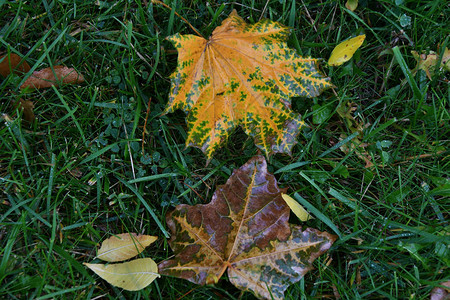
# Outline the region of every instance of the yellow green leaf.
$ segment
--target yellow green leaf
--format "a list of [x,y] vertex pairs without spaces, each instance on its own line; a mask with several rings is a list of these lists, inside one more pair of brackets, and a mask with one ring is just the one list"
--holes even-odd
[[104,280],[113,285],[130,291],[134,291],[142,289],[149,285],[153,280],[160,276],[158,273],[158,268],[155,262],[150,258],[143,258],[123,263],[105,265],[103,264],[93,264],[85,263],[83,264],[93,271]]
[[357,10],[356,9],[358,5],[358,0],[348,0],[345,5],[345,7],[351,11]]
[[172,233],[169,244],[176,256],[159,263],[159,274],[179,277],[198,284],[215,284],[227,270],[229,281],[241,290],[253,292],[258,298],[269,299],[282,299],[288,286],[300,280],[311,269],[314,260],[329,249],[337,236],[310,228],[303,228],[288,223],[289,215],[289,208],[281,195],[285,190],[278,187],[275,177],[267,171],[267,164],[264,156],[257,156],[252,158],[238,170],[235,170],[224,186],[218,186],[210,203],[192,206],[183,204],[177,206],[174,211],[166,216],[167,224]]
[[293,213],[303,222],[304,222],[313,218],[297,201],[288,195],[286,194],[282,194],[283,199],[287,204]]
[[340,43],[334,48],[328,61],[329,66],[337,66],[341,65],[351,59],[356,51],[362,44],[366,36],[364,35],[359,35],[359,36],[352,38]]
[[209,39],[193,35],[183,35],[177,34],[168,38],[178,51],[178,63],[176,71],[171,75],[171,89],[165,114],[181,108],[187,113],[188,135],[185,145],[199,147],[210,159],[213,154],[228,137],[235,127],[241,126],[246,133],[253,138],[258,148],[267,154],[280,152],[289,154],[304,123],[298,114],[291,111],[291,97],[314,97],[320,94],[323,90],[332,86],[330,80],[317,71],[317,59],[299,56],[295,50],[288,48],[286,41],[290,33],[290,29],[279,23],[269,20],[264,20],[252,25],[247,23],[234,11],[213,32]]
[[114,262],[126,260],[135,256],[142,252],[144,249],[152,243],[158,239],[154,236],[144,235],[137,235],[134,233],[123,233],[111,237],[103,241],[102,245],[97,254],[97,258],[106,261],[110,262]]
[[[417,60],[417,64],[414,70],[412,72],[414,76],[419,69],[425,71],[427,77],[431,80],[435,72],[435,68],[438,60],[441,54],[437,54],[433,51],[430,51],[428,55],[423,53],[421,54],[415,51],[411,51],[412,55]],[[450,71],[450,52],[448,48],[445,48],[439,68],[443,68],[446,71]]]

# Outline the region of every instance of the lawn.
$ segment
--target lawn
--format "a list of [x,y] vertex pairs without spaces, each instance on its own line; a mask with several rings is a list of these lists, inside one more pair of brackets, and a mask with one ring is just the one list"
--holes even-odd
[[[196,1],[164,0],[171,10],[147,0],[89,1],[0,1],[0,54],[14,53],[24,58],[34,70],[57,65],[74,68],[86,78],[84,83],[27,91],[19,88],[29,74],[0,77],[0,298],[12,299],[256,299],[252,293],[239,291],[225,275],[217,284],[202,286],[175,277],[163,276],[141,291],[131,292],[111,286],[82,264],[93,262],[100,242],[114,234],[133,232],[159,236],[158,240],[139,255],[159,262],[172,257],[173,253],[158,223],[166,229],[165,215],[179,204],[204,204],[210,201],[217,186],[225,183],[233,171],[261,152],[241,128],[236,129],[209,161],[199,148],[185,146],[187,135],[186,114],[180,110],[163,115],[170,89],[170,76],[177,67],[177,50],[166,38],[177,33],[195,34],[178,13],[207,38],[234,9],[250,24],[266,17],[293,28],[287,44],[301,55],[322,58],[319,69],[331,79],[335,87],[314,98],[293,97],[292,108],[308,125],[301,130],[291,156],[278,153],[268,157],[268,170],[277,177],[278,184],[312,213],[314,219],[302,222],[292,215],[289,222],[339,235],[329,251],[314,262],[314,269],[285,292],[285,299],[340,298],[347,299],[429,299],[433,289],[450,279],[450,228],[448,223],[450,204],[450,152],[449,73],[439,67],[446,47],[450,48],[450,8],[445,1],[419,1],[403,0],[361,1],[355,11],[347,9],[344,1]],[[351,60],[340,66],[328,66],[327,61],[333,48],[342,41],[361,34],[367,35],[364,43]],[[437,53],[431,72],[418,69],[412,50],[425,56]],[[33,101],[35,120],[28,122],[15,103],[20,99]]]

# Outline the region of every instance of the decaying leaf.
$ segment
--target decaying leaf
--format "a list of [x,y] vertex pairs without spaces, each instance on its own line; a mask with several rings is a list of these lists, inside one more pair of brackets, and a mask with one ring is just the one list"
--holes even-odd
[[97,258],[106,261],[110,262],[114,262],[123,261],[132,258],[140,253],[148,246],[152,243],[157,240],[157,236],[142,235],[138,235],[134,233],[125,233],[112,236],[104,241],[103,242],[97,254]]
[[[356,136],[355,138],[347,143],[342,145],[340,149],[343,153],[348,154],[354,151],[358,158],[359,158],[365,162],[365,168],[369,168],[373,166],[375,166],[374,165],[371,160],[372,160],[372,156],[364,149],[368,146],[366,143],[362,143],[360,139]],[[339,140],[340,142],[348,137],[346,134],[341,134]]]
[[4,77],[8,76],[9,74],[13,72],[17,74],[27,73],[30,69],[30,67],[26,61],[21,62],[22,58],[16,54],[12,53],[11,53],[1,56],[0,57],[0,75]]
[[178,68],[171,76],[171,89],[166,114],[180,108],[187,113],[188,135],[185,145],[199,147],[210,158],[235,127],[241,126],[247,134],[254,138],[257,147],[267,154],[280,152],[290,154],[300,129],[304,124],[299,115],[290,110],[291,102],[290,98],[295,96],[314,97],[318,95],[325,89],[332,86],[330,80],[318,72],[316,59],[299,56],[296,51],[288,48],[286,43],[290,30],[279,23],[269,20],[264,20],[252,25],[246,23],[234,10],[213,32],[208,40],[198,36],[177,34],[168,38],[178,50]]
[[439,284],[443,286],[446,288],[438,287],[433,288],[433,289],[430,296],[430,300],[449,300],[450,298],[450,281],[446,281]]
[[218,187],[210,203],[205,205],[178,205],[174,211],[167,215],[167,224],[173,234],[169,242],[176,256],[159,264],[159,273],[183,278],[198,284],[216,283],[228,268],[228,278],[239,289],[252,291],[257,297],[267,299],[283,299],[284,292],[289,285],[300,280],[305,273],[312,269],[312,262],[320,255],[329,249],[336,237],[328,233],[309,228],[303,231],[300,227],[288,223],[289,209],[281,195],[286,190],[278,188],[275,177],[267,171],[266,162],[264,156],[256,156],[232,174],[226,184]]
[[15,102],[14,109],[17,109],[22,111],[22,115],[23,119],[29,123],[33,123],[35,119],[34,109],[34,105],[32,101],[28,100],[19,99],[16,103]]
[[351,59],[356,51],[362,44],[366,37],[364,34],[347,40],[342,42],[335,47],[332,52],[328,61],[329,66],[337,66],[341,65]]
[[346,5],[345,3],[345,7],[351,11],[357,10],[356,9],[358,5],[358,0],[347,0]]
[[[415,51],[410,51],[417,62],[417,65],[412,72],[414,76],[418,70],[422,70],[426,72],[427,77],[431,80],[434,74],[436,65],[439,58],[441,54],[437,54],[433,51],[430,51],[429,55],[425,54],[420,54]],[[442,59],[439,69],[443,69],[446,71],[450,71],[450,52],[448,48],[445,48]]]
[[123,263],[105,265],[103,264],[93,264],[85,263],[83,264],[93,271],[103,279],[113,285],[130,291],[134,291],[142,289],[149,285],[155,279],[159,277],[157,264],[151,258],[143,258]]
[[282,194],[282,197],[293,213],[303,222],[305,222],[313,218],[297,201],[288,195],[286,194]]
[[[346,154],[348,154],[354,151],[359,158],[365,162],[365,168],[369,168],[373,166],[372,157],[365,148],[368,146],[366,143],[362,143],[361,140],[363,136],[364,129],[368,127],[371,124],[365,124],[361,121],[357,121],[352,114],[357,108],[355,104],[351,102],[343,102],[337,109],[337,111],[340,116],[346,123],[348,127],[352,133],[359,132],[359,135],[340,147],[340,150]],[[339,138],[340,142],[348,137],[346,134],[342,133]]]
[[20,87],[22,89],[27,89],[25,88],[33,89],[48,88],[52,86],[58,86],[61,84],[71,84],[84,82],[84,78],[82,74],[77,73],[74,68],[70,68],[63,66],[54,66],[53,69],[50,67],[43,69],[39,71],[35,71]]

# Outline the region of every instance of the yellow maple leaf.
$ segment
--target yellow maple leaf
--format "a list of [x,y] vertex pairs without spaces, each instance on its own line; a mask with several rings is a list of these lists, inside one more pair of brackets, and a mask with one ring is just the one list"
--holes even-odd
[[290,110],[292,96],[315,97],[325,89],[332,86],[330,79],[317,72],[317,59],[299,56],[296,51],[288,48],[285,42],[290,32],[289,28],[270,20],[264,20],[252,25],[247,23],[234,11],[223,21],[222,25],[216,28],[209,39],[193,35],[183,35],[177,34],[168,38],[178,50],[178,68],[171,76],[171,89],[166,114],[180,108],[187,113],[188,135],[185,145],[199,147],[210,159],[212,155],[228,137],[235,127],[241,126],[248,135],[254,138],[257,147],[267,154],[281,152],[290,154],[300,129],[304,124],[299,115]]

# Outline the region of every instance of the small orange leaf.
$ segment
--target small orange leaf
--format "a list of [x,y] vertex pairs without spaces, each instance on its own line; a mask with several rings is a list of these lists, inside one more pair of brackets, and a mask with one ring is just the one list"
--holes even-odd
[[356,51],[362,44],[366,36],[363,34],[340,43],[333,50],[330,56],[328,63],[331,66],[337,66],[341,65],[351,59]]
[[50,67],[35,72],[21,85],[21,89],[29,88],[34,89],[44,88],[48,88],[54,85],[58,87],[61,83],[63,84],[80,83],[85,81],[83,75],[76,72],[75,69],[62,66],[54,66],[53,69]]
[[28,72],[30,70],[30,66],[28,64],[25,60],[21,62],[22,58],[16,54],[12,53],[8,54],[0,57],[0,74],[4,77],[8,76],[11,72],[13,72],[17,74],[24,73]]

